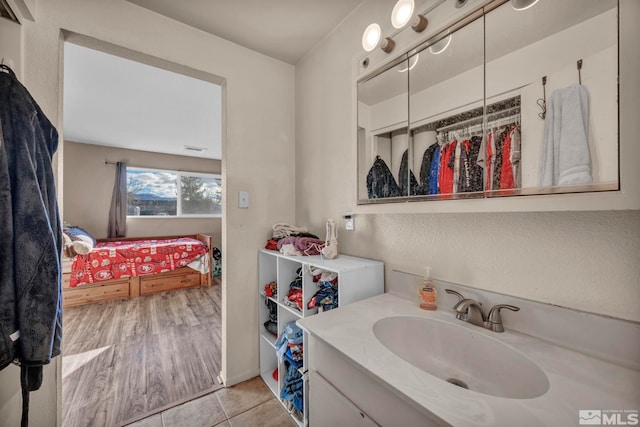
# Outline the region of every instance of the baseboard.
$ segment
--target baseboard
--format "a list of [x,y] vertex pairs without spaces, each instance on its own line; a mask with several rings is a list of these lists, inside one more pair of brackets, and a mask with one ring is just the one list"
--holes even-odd
[[221,374],[225,387],[230,387],[260,375],[259,369],[257,370],[253,370],[249,372],[226,379],[222,375],[222,371]]

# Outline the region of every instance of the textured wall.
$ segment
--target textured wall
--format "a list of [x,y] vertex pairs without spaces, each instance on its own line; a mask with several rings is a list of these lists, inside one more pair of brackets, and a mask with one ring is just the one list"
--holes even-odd
[[422,274],[424,264],[432,266],[434,276],[444,280],[530,299],[633,320],[640,320],[636,307],[640,297],[640,214],[636,211],[617,212],[576,212],[372,215],[356,216],[356,233],[341,232],[339,241],[343,251],[384,260],[388,279],[391,268]]
[[[384,214],[356,215],[356,232],[347,232],[340,221],[339,241],[341,250],[346,253],[382,260],[388,273],[392,267],[421,274],[423,265],[432,265],[434,276],[441,279],[536,300],[636,321],[640,321],[637,305],[640,300],[640,211],[604,212],[597,212]],[[306,225],[321,233],[327,218],[338,219],[342,213],[356,208],[356,168],[355,117],[352,108],[355,97],[355,59],[363,53],[360,43],[362,31],[371,22],[377,21],[382,25],[384,35],[392,32],[387,18],[395,2],[389,0],[367,0],[296,66],[296,181],[296,220],[299,225]],[[544,203],[551,203],[553,196],[545,199]]]

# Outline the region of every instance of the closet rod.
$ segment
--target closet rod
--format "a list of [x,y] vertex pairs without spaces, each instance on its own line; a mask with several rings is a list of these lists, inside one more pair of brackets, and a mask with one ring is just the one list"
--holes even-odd
[[[519,115],[516,114],[492,120],[488,122],[488,129],[494,127],[499,127],[519,120]],[[468,131],[468,133],[473,134],[483,129],[483,122],[478,123],[467,126],[462,126],[458,128],[453,129],[454,131],[459,130]],[[449,130],[443,132],[446,134],[450,131]]]
[[[452,129],[460,128],[469,123],[480,121],[482,123],[483,116],[479,116],[472,118],[468,119],[440,128],[436,129],[436,132],[446,131]],[[487,117],[494,116],[520,110],[520,106],[516,106],[503,110],[493,112],[486,115]],[[520,115],[518,114],[513,115],[514,118]],[[509,115],[504,117],[510,117]],[[473,124],[478,124],[477,122]]]

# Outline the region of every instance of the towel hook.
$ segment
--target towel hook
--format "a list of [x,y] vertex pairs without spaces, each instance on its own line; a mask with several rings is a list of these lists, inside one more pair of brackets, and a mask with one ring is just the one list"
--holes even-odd
[[583,61],[584,60],[580,59],[577,62],[577,66],[579,81],[580,86],[581,84],[581,72]]
[[538,106],[540,107],[542,111],[537,115],[543,120],[545,120],[546,116],[546,90],[547,76],[543,76],[542,78],[543,98],[539,98],[537,101]]

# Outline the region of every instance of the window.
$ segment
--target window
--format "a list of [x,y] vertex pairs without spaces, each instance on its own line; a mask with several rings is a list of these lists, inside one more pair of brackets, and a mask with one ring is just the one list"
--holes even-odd
[[127,216],[172,216],[185,217],[204,216],[213,217],[222,216],[222,191],[220,175],[188,172],[127,167]]

